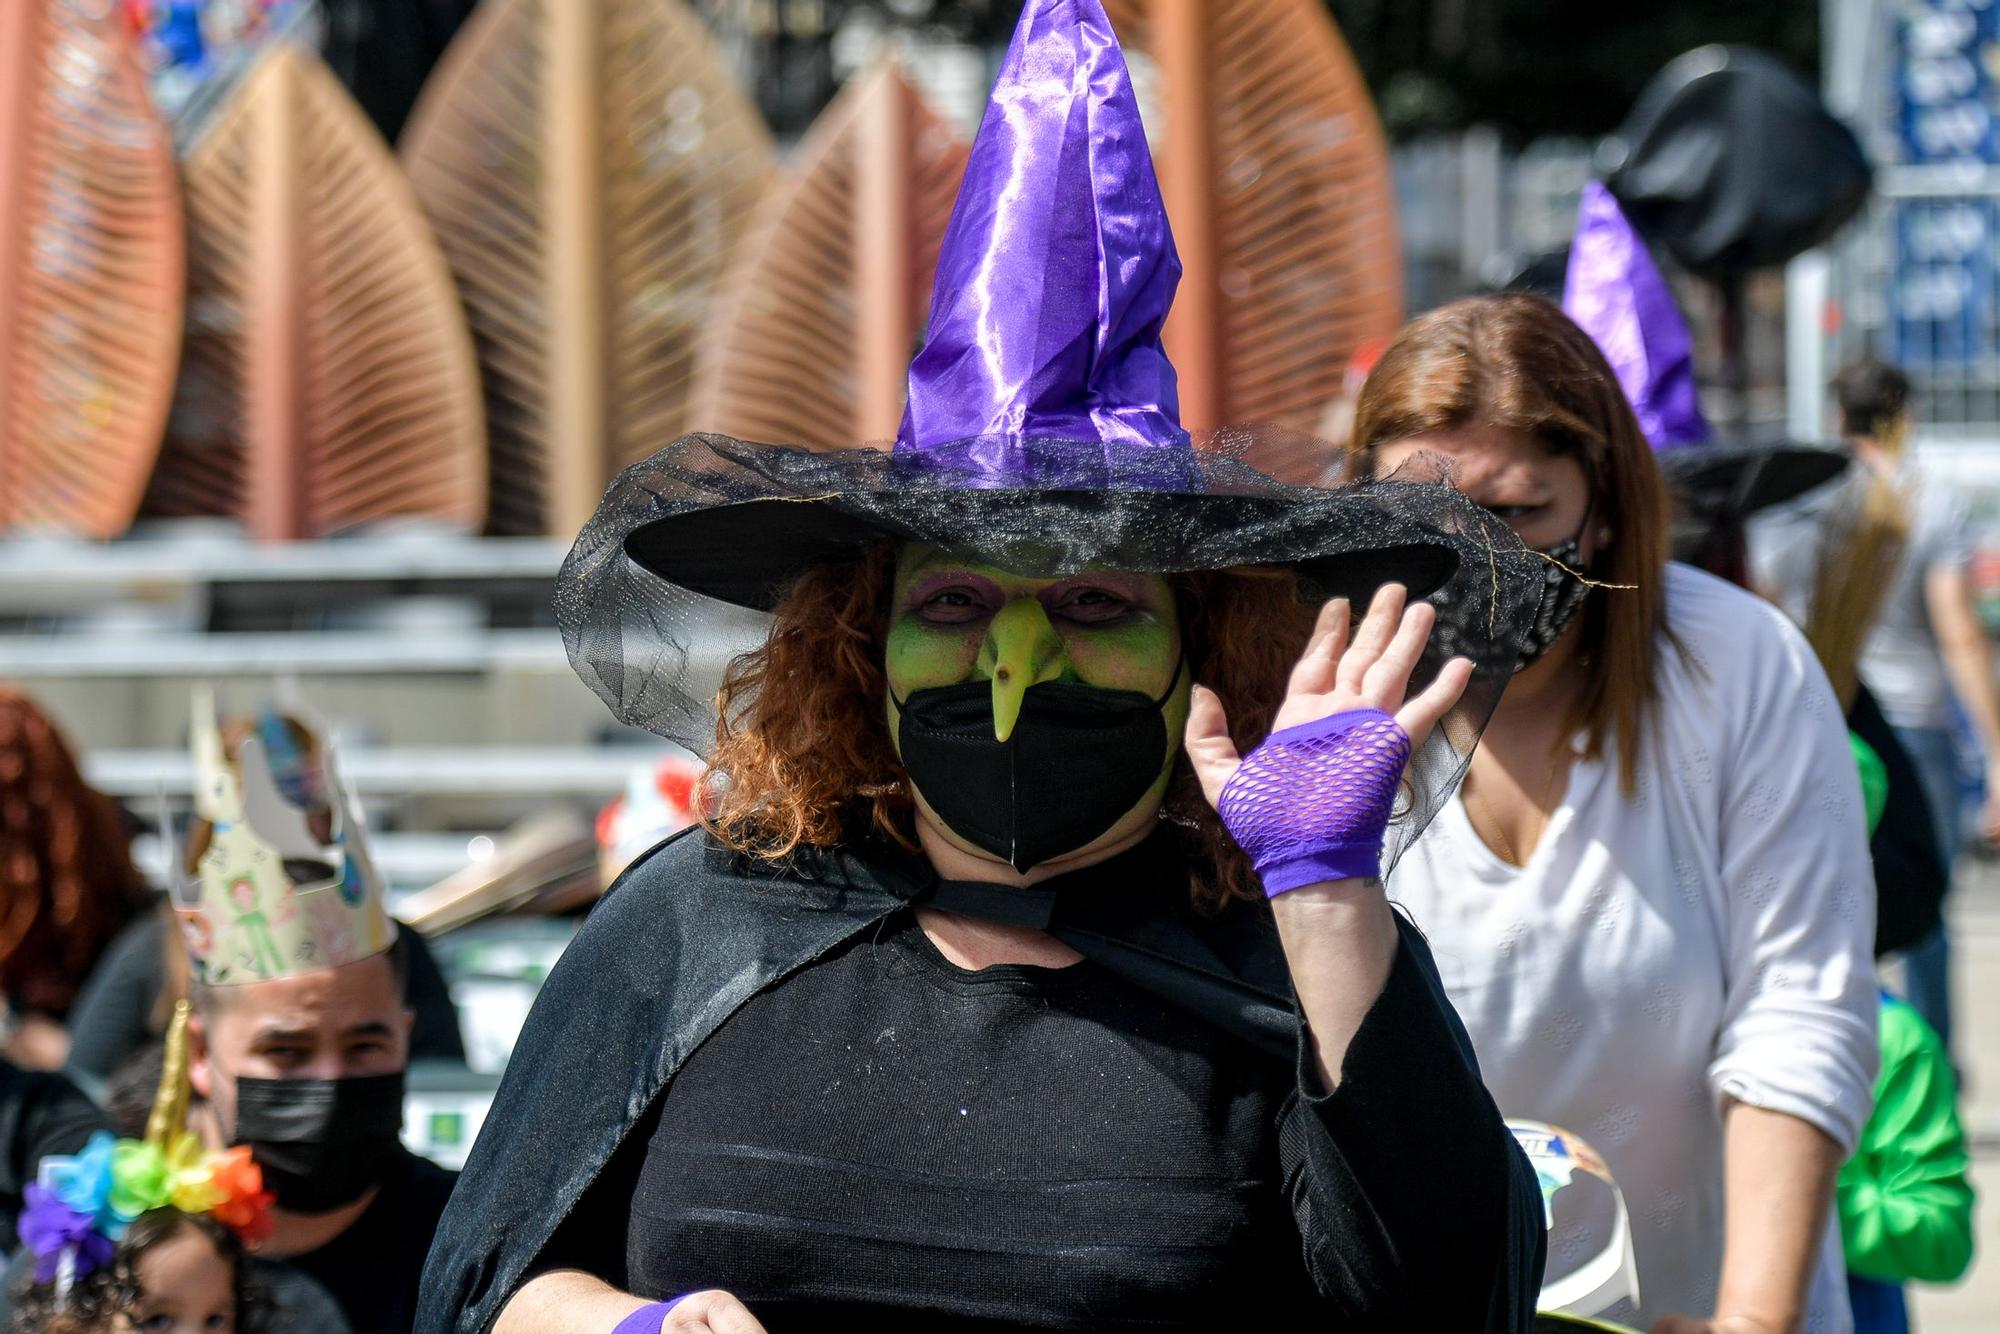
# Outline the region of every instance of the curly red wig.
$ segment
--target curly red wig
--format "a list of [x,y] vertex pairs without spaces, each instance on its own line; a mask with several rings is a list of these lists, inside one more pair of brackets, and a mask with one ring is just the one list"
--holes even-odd
[[88,785],[57,728],[33,702],[17,692],[0,687],[0,986],[15,1005],[59,1018],[66,1014],[89,972],[114,935],[145,905],[147,888],[130,855],[130,841],[122,815],[111,799]]
[[[860,832],[849,824],[861,818],[904,847],[914,848],[913,801],[885,721],[885,662],[894,548],[882,543],[855,560],[819,566],[802,577],[775,613],[773,629],[763,645],[731,662],[718,697],[718,732],[710,763],[722,780],[714,813],[704,823],[726,844],[742,852],[778,859],[804,846],[829,846]],[[1264,737],[1283,697],[1288,675],[1309,636],[1314,609],[1303,601],[1291,570],[1247,568],[1173,576],[1193,678],[1223,698],[1238,746],[1246,750]],[[1219,822],[1183,754],[1177,761],[1161,814],[1190,833],[1198,853],[1192,888],[1197,902],[1207,907],[1261,895],[1251,866]]]

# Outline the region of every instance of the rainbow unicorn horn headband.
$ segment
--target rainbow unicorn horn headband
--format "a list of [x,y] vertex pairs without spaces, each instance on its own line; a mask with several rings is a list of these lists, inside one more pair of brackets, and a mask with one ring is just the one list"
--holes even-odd
[[184,999],[178,1003],[168,1032],[161,1080],[144,1139],[116,1139],[99,1130],[79,1154],[44,1158],[36,1181],[27,1187],[17,1233],[34,1258],[34,1281],[52,1285],[61,1308],[75,1284],[113,1262],[117,1245],[133,1222],[153,1209],[172,1208],[191,1216],[209,1215],[253,1245],[269,1236],[272,1195],[264,1190],[261,1171],[246,1145],[211,1153],[184,1126],[189,1094],[186,1028],[191,1006]]
[[[195,695],[192,734],[195,768],[195,810],[210,832],[192,875],[178,879],[173,900],[194,965],[203,983],[220,986],[275,980],[351,963],[385,952],[395,941],[395,928],[384,907],[381,883],[368,856],[358,802],[340,778],[330,750],[310,723],[291,719],[310,733],[309,745],[296,745],[282,716],[269,712],[239,748],[233,764],[226,750],[210,692]],[[323,797],[330,817],[330,837],[324,842],[313,828],[314,805]]]

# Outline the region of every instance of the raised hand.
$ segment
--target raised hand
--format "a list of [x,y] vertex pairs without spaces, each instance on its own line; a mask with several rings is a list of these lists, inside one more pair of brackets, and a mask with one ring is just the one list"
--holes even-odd
[[1424,650],[1436,613],[1428,604],[1408,605],[1404,587],[1389,583],[1376,592],[1366,616],[1352,634],[1349,603],[1337,598],[1322,608],[1309,643],[1294,668],[1270,737],[1246,759],[1236,752],[1223,705],[1215,693],[1197,685],[1191,702],[1186,747],[1205,794],[1258,867],[1270,895],[1318,881],[1373,876],[1394,795],[1411,747],[1422,744],[1471,679],[1471,662],[1454,658],[1427,689],[1407,699],[1409,680]]
[[[1358,630],[1349,642],[1351,615],[1348,599],[1336,598],[1321,608],[1310,640],[1290,676],[1287,694],[1274,719],[1274,733],[1347,710],[1370,709],[1391,713],[1413,746],[1420,746],[1446,712],[1458,701],[1471,678],[1472,662],[1458,657],[1449,662],[1425,691],[1406,701],[1407,686],[1435,622],[1435,610],[1426,602],[1408,606],[1406,588],[1393,582],[1378,589]],[[1220,699],[1204,686],[1195,686],[1185,744],[1206,796],[1214,803],[1240,762]]]

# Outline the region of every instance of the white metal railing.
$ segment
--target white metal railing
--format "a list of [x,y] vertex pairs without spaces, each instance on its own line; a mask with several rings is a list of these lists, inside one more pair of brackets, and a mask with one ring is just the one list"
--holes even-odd
[[[545,796],[551,800],[574,798],[605,799],[620,793],[632,768],[647,763],[653,751],[637,745],[628,747],[501,747],[477,746],[369,748],[343,748],[340,753],[340,773],[363,798],[505,795]],[[192,791],[192,763],[185,749],[99,749],[84,757],[84,775],[92,785],[114,796],[140,800],[161,794],[185,799]]]

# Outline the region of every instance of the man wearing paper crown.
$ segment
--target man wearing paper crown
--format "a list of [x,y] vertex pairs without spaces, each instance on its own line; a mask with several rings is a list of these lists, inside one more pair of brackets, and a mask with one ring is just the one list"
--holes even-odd
[[[717,781],[707,817],[630,868],[601,902],[541,992],[426,1267],[420,1331],[651,1334],[661,1330],[1291,1328],[1499,1331],[1529,1327],[1543,1244],[1538,1185],[1488,1099],[1420,936],[1388,906],[1376,877],[1454,783],[1534,609],[1535,562],[1502,527],[1446,488],[1389,482],[1337,492],[1286,487],[1242,464],[1244,433],[1192,440],[1159,337],[1179,272],[1123,56],[1098,0],[1030,0],[1005,57],[942,250],[926,345],[911,366],[907,414],[893,448],[816,452],[697,434],[673,443],[615,481],[564,566],[556,601],[573,664],[619,716],[706,752]],[[769,638],[730,668],[713,718],[690,685],[687,651],[714,601],[772,612]],[[1448,584],[1464,614],[1453,661],[1425,649],[1434,609],[1413,599]]]
[[339,778],[330,747],[275,712],[228,756],[210,695],[197,694],[191,730],[195,764],[194,874],[177,881],[172,897],[192,961],[189,1077],[217,1143],[248,1147],[276,1201],[260,1255],[282,1260],[326,1289],[355,1331],[408,1331],[414,1318],[420,1266],[454,1180],[452,1174],[408,1152],[399,1141],[412,1016],[405,1004],[405,964],[367,849],[356,802]]

